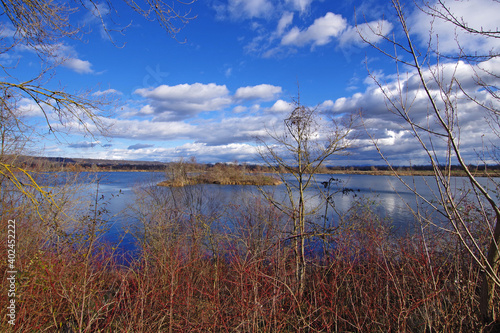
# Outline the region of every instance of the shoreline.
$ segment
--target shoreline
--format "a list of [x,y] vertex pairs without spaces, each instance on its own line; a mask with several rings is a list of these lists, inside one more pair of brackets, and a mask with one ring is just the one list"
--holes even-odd
[[[434,176],[434,172],[426,170],[403,171],[379,170],[330,170],[326,171],[318,172],[315,174],[354,175],[388,176]],[[40,171],[28,170],[26,171],[43,172],[117,172],[148,172],[163,173],[166,171],[158,170],[136,170],[122,169],[120,170],[115,169],[111,170],[52,170]],[[478,172],[472,172],[473,177],[485,177],[500,178],[500,171],[494,171],[486,173],[482,171]],[[450,177],[465,177],[467,176],[465,172],[458,170],[454,170],[450,172]],[[252,175],[267,174],[271,174],[271,172],[263,171],[258,171],[256,172],[248,172]]]
[[[348,175],[359,175],[382,176],[434,176],[434,172],[426,170],[404,171],[398,171],[394,172],[389,170],[333,170],[324,171],[324,170],[315,174]],[[28,167],[25,171],[39,173],[49,173],[68,172],[75,173],[82,172],[95,173],[106,172],[110,173],[121,172],[135,172],[139,173],[146,172],[163,173],[166,171],[158,170],[131,170],[127,169],[97,170],[84,169],[82,170],[70,170],[72,169],[64,170],[30,170]],[[500,171],[494,171],[486,173],[482,171],[478,172],[472,172],[474,177],[483,177],[500,178]],[[458,170],[454,170],[450,172],[450,177],[465,177],[467,176],[465,172]],[[250,175],[270,174],[270,172],[264,171],[259,171],[255,172],[249,172]]]

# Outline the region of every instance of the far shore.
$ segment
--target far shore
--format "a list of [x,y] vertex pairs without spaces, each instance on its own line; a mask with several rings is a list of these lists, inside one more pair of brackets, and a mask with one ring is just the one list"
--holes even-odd
[[[360,175],[383,176],[433,176],[436,174],[431,170],[405,170],[401,171],[381,170],[322,170],[316,174],[348,175]],[[56,170],[52,169],[46,170],[32,170],[32,168],[26,168],[27,171],[42,172],[136,172],[140,173],[145,172],[151,172],[164,173],[164,170],[152,169],[118,169],[96,168],[81,168],[77,170],[70,168],[63,168]],[[488,172],[480,171],[471,172],[474,177],[489,177],[496,178],[500,177],[500,170],[493,170]],[[449,173],[451,177],[465,177],[467,176],[465,172],[461,170],[453,170]],[[250,174],[269,174],[272,172],[266,171],[249,171]],[[443,172],[444,176],[448,173]],[[252,184],[242,184],[245,185],[254,185]],[[231,184],[223,184],[227,186]]]
[[[106,160],[75,158],[38,157],[30,156],[16,156],[17,166],[31,172],[165,172],[169,170],[181,168],[185,172],[210,172],[219,170],[220,176],[219,181],[191,179],[192,183],[236,184],[226,178],[233,178],[237,173],[236,181],[246,184],[253,185],[255,180],[242,179],[241,174],[254,175],[269,175],[282,170],[277,170],[273,167],[256,164],[223,163],[207,164],[183,161],[177,162],[156,162],[140,161]],[[406,166],[396,166],[392,168],[383,164],[382,166],[322,166],[317,170],[316,174],[334,174],[384,176],[434,176],[435,172],[432,167],[428,165]],[[500,165],[480,165],[469,167],[474,177],[500,177]],[[454,177],[463,177],[467,176],[460,166],[454,164],[451,169],[441,168],[442,175]]]

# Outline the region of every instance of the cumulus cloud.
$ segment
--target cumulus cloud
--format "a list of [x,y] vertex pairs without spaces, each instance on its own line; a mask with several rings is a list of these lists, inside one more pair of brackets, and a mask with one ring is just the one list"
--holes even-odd
[[217,161],[232,161],[236,160],[243,161],[254,161],[257,154],[256,146],[245,143],[233,143],[217,145],[209,145],[200,142],[196,143],[188,143],[175,148],[175,152],[169,153],[177,157],[196,156],[198,161],[203,163]]
[[198,83],[193,84],[181,84],[174,86],[162,85],[155,88],[145,88],[137,89],[135,93],[149,100],[151,109],[145,110],[149,112],[153,109],[155,114],[161,115],[162,119],[167,120],[178,120],[188,118],[193,116],[200,112],[221,110],[232,102],[226,85],[217,85],[213,83],[206,84]]
[[[304,30],[300,30],[298,27],[294,27],[287,33],[283,37],[281,41],[281,45],[304,46],[310,44],[314,46],[325,45],[333,41],[335,37],[338,41],[338,45],[342,48],[354,46],[361,47],[367,45],[364,40],[369,42],[375,44],[382,40],[384,36],[388,34],[393,29],[393,25],[389,21],[383,20],[379,20],[360,24],[355,27],[347,24],[347,20],[340,15],[329,12],[323,17],[316,19],[313,24]],[[364,37],[360,38],[360,33]]]
[[[413,163],[425,164],[429,163],[418,141],[414,139],[411,133],[411,129],[390,103],[386,103],[385,97],[380,88],[373,84],[364,93],[356,93],[349,97],[343,97],[333,101],[327,101],[321,105],[328,112],[334,114],[356,112],[362,110],[365,128],[371,137],[361,137],[357,143],[358,148],[353,151],[359,154],[359,159],[363,158],[362,152],[370,152],[374,159],[377,153],[372,144],[372,137],[379,144],[386,157],[398,164],[409,164],[409,157]],[[496,105],[490,104],[492,100],[491,96],[477,85],[469,82],[474,79],[470,73],[480,73],[477,67],[484,66],[488,67],[491,60],[473,68],[461,62],[443,64],[438,71],[435,66],[423,72],[423,76],[430,80],[433,72],[439,71],[444,84],[456,84],[452,76],[456,79],[463,78],[464,84],[460,86],[467,91],[467,95],[475,97],[476,102],[469,100],[461,90],[457,89],[453,104],[457,111],[458,125],[453,128],[456,137],[460,142],[460,148],[468,162],[477,164],[478,158],[475,150],[485,142],[498,142],[498,138],[489,126],[494,126],[498,131],[498,125],[488,121],[489,117],[488,113],[480,104],[493,106],[498,109],[500,103],[496,100]],[[418,81],[418,73],[411,72],[406,76],[386,80],[381,87],[392,96],[398,96],[398,89],[402,90],[406,109],[411,120],[420,127],[443,133],[436,117],[430,109],[429,100]],[[446,141],[438,137],[433,139],[433,147],[441,159],[446,155]],[[445,102],[439,99],[440,94],[437,85],[429,82],[430,94],[436,97],[436,102],[440,110],[446,110]],[[429,140],[428,134],[423,134],[423,140]]]
[[275,112],[281,112],[279,113],[290,112],[292,109],[293,111],[293,105],[290,103],[280,99],[281,100],[276,101],[268,110],[268,111]]
[[221,86],[211,83],[207,84],[196,83],[192,84],[181,84],[174,86],[162,85],[156,88],[146,88],[138,89],[134,92],[144,97],[151,98],[155,100],[181,100],[188,99],[194,102],[201,102],[227,95],[228,91],[225,85]]
[[[424,44],[428,43],[429,35],[433,37],[433,45],[436,49],[439,44],[439,51],[446,54],[457,52],[457,41],[463,50],[470,54],[487,54],[491,51],[496,52],[500,52],[500,40],[497,38],[488,38],[475,34],[469,33],[449,22],[440,18],[439,15],[429,15],[417,9],[408,20],[411,27],[411,31],[416,34]],[[485,0],[463,1],[454,1],[446,0],[442,2],[447,8],[442,7],[437,1],[431,1],[429,6],[437,11],[445,14],[448,10],[458,21],[467,23],[467,26],[478,31],[498,31],[498,14],[500,11],[500,3],[497,1]],[[446,14],[447,18],[451,18],[450,14]],[[428,31],[432,27],[431,35]]]
[[154,114],[155,111],[153,107],[149,104],[144,106],[140,109],[139,114],[144,115],[150,115]]
[[216,11],[218,18],[223,19],[229,18],[234,19],[271,19],[283,12],[288,12],[295,11],[302,14],[308,11],[311,5],[314,0],[228,0],[227,4],[219,3],[213,6]]
[[92,68],[92,64],[88,61],[83,60],[75,58],[68,58],[68,59],[64,61],[63,66],[75,71],[76,72],[82,74],[89,74],[94,72]]
[[293,27],[289,32],[284,35],[280,44],[287,45],[303,46],[310,43],[318,46],[327,44],[331,41],[332,37],[337,37],[347,26],[347,20],[340,15],[329,12],[326,15],[315,20],[314,23],[305,30],[301,30],[297,27]]
[[[91,62],[79,58],[78,54],[74,48],[70,46],[63,43],[56,43],[52,44],[43,44],[38,46],[48,50],[54,57],[55,61],[63,66],[80,74],[89,74],[94,73]],[[17,45],[16,50],[29,52],[33,53],[37,53],[36,49],[30,46],[22,45]]]
[[[194,117],[200,112],[215,111],[222,110],[234,104],[253,100],[270,101],[274,99],[283,92],[281,87],[268,84],[263,84],[238,88],[232,96],[226,86],[213,83],[207,84],[196,83],[192,84],[182,84],[174,86],[162,85],[155,88],[145,88],[137,89],[135,93],[147,99],[148,104],[141,107],[137,115],[144,116],[154,115],[154,120],[159,122],[183,120]],[[249,108],[243,105],[233,107],[235,112],[241,112]],[[255,111],[254,106],[250,110]]]
[[249,109],[246,106],[238,105],[234,107],[233,110],[234,113],[241,113],[246,111]]
[[255,146],[244,143],[234,143],[210,146],[203,143],[187,143],[174,147],[168,147],[146,148],[139,150],[132,150],[120,148],[104,151],[96,152],[94,157],[103,159],[132,160],[169,161],[191,156],[195,156],[198,162],[203,163],[213,163],[219,161],[232,161],[236,160],[243,161],[254,161],[257,154]]
[[268,100],[272,100],[277,95],[281,94],[282,88],[278,86],[275,86],[267,84],[261,84],[261,85],[242,87],[237,89],[236,93],[234,94],[234,98],[238,99],[247,100],[257,99]]
[[294,15],[294,11],[303,11],[307,9],[312,1],[292,0],[286,0],[287,10],[283,12],[280,16],[274,31],[269,31],[264,28],[255,30],[259,34],[250,41],[245,48],[248,52],[257,53],[264,57],[285,56],[294,52],[294,48],[300,47],[311,46],[311,51],[316,47],[334,43],[342,49],[356,47],[364,47],[366,44],[358,34],[362,34],[365,40],[375,44],[381,41],[383,37],[392,31],[393,25],[387,20],[377,20],[360,24],[356,26],[350,25],[347,19],[339,14],[329,12],[320,17],[316,18],[313,23],[307,26],[293,25]]

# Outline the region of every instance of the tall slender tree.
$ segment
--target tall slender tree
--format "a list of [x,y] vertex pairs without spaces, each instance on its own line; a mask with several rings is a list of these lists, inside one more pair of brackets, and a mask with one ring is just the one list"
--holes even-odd
[[[268,138],[261,138],[259,152],[261,157],[269,167],[279,174],[286,188],[287,198],[284,202],[271,197],[264,192],[266,196],[277,208],[288,216],[292,222],[292,229],[290,238],[292,242],[295,255],[296,275],[299,296],[303,295],[306,278],[306,269],[307,263],[305,253],[306,238],[310,236],[307,229],[306,217],[316,211],[306,209],[307,203],[306,190],[314,184],[315,175],[328,159],[337,154],[345,153],[351,144],[352,140],[350,136],[354,128],[356,116],[349,116],[340,120],[332,119],[328,121],[322,118],[317,108],[311,108],[300,104],[300,93],[293,103],[293,109],[283,121],[281,129],[268,130]],[[287,176],[292,175],[293,181]]]

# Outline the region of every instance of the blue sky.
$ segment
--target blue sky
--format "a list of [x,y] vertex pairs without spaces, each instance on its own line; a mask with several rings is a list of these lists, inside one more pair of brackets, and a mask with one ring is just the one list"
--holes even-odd
[[[111,116],[102,121],[109,129],[104,136],[94,130],[94,136],[85,135],[80,126],[70,123],[55,126],[63,133],[55,137],[47,134],[47,127],[39,109],[26,99],[20,107],[28,124],[33,124],[40,135],[31,150],[45,156],[79,157],[113,159],[169,161],[194,156],[201,162],[259,162],[255,147],[255,137],[266,137],[266,130],[278,126],[290,110],[290,102],[297,94],[299,84],[302,104],[320,109],[323,116],[340,117],[351,112],[362,111],[365,126],[356,130],[357,137],[348,157],[342,156],[329,163],[339,165],[384,164],[369,137],[376,139],[386,156],[395,164],[428,164],[425,156],[400,119],[389,112],[377,87],[369,77],[368,69],[388,87],[398,86],[394,62],[360,40],[355,25],[379,46],[390,50],[389,45],[368,32],[367,24],[383,33],[400,37],[401,31],[389,1],[359,0],[338,2],[326,0],[200,0],[189,6],[177,6],[181,10],[190,9],[194,18],[172,39],[154,22],[147,22],[120,2],[114,2],[116,13],[103,4],[104,24],[109,27],[127,27],[123,34],[115,32],[105,35],[101,21],[82,9],[71,18],[79,24],[84,24],[87,32],[81,40],[65,39],[59,45],[58,53],[67,60],[55,69],[48,86],[54,87],[63,86],[69,92],[92,89],[93,96],[105,96],[114,100],[114,105],[103,111]],[[471,162],[477,161],[476,148],[486,142],[499,142],[478,106],[458,100],[465,105],[461,108],[462,146]],[[485,40],[457,32],[454,27],[439,20],[433,23],[434,34],[438,34],[441,53],[452,54],[456,51],[456,37],[466,49],[479,52],[500,49],[498,41]],[[500,5],[486,0],[449,2],[455,12],[477,26],[497,28]],[[18,48],[0,60],[5,65],[17,61],[16,74],[25,80],[37,74],[40,65],[35,55],[27,49]],[[418,47],[425,51],[431,26],[430,18],[409,4],[406,8],[411,31]],[[466,82],[474,82],[474,68],[449,58],[445,63]],[[424,123],[428,121],[426,100],[416,92],[413,108],[415,116]],[[406,68],[399,69],[410,74],[400,76],[400,84],[409,84],[414,78],[413,70]],[[493,59],[481,65],[498,70],[498,60]],[[471,89],[482,101],[489,98],[472,85]]]

